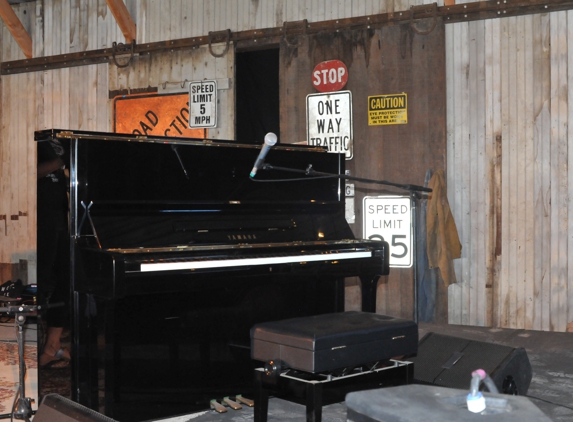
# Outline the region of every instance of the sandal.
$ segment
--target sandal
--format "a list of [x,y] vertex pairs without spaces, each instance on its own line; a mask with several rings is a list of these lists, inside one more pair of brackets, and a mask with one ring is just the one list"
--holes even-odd
[[50,359],[43,365],[39,365],[41,369],[64,369],[69,367],[70,359],[63,354],[68,350],[64,348],[60,348],[54,356],[49,355],[45,353],[41,354],[40,361],[42,356],[46,356]]
[[[56,352],[56,353],[54,356],[55,359],[66,361],[70,361],[71,359],[63,355],[67,350],[66,348],[62,347]],[[69,350],[68,353],[69,355]]]

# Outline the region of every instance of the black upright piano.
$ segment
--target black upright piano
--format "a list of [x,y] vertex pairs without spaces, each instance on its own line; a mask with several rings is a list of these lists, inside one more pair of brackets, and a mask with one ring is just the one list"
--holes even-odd
[[260,170],[254,178],[248,177],[261,146],[230,141],[138,136],[67,130],[36,131],[37,142],[56,138],[66,143],[70,151],[70,184],[71,292],[73,300],[72,343],[72,399],[120,421],[143,420],[209,408],[209,400],[240,394],[248,396],[252,388],[252,369],[258,364],[249,360],[250,329],[255,323],[344,310],[344,277],[359,276],[363,286],[363,311],[375,311],[375,287],[379,276],[388,274],[388,243],[354,239],[344,215],[344,183],[337,175],[344,174],[344,155],[328,153],[323,148],[278,144],[270,150],[265,161],[277,167],[303,169],[309,167],[335,176],[312,178],[302,173]]

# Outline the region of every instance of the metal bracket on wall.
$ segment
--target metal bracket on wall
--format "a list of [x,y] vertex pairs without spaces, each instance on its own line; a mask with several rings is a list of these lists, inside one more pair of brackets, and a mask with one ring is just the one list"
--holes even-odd
[[[208,46],[210,54],[214,57],[219,58],[224,56],[228,51],[230,46],[231,38],[231,29],[227,29],[223,31],[210,31],[208,35]],[[225,41],[226,45],[224,49],[221,53],[215,53],[212,48],[212,42],[221,42]],[[223,35],[224,39],[221,39]]]
[[[134,39],[130,44],[118,43],[114,41],[112,45],[112,52],[113,50],[112,56],[114,64],[119,68],[124,68],[128,66],[131,62],[134,56],[134,52],[136,43]],[[121,55],[126,55],[124,54],[129,54],[129,58],[126,62],[121,64],[117,62],[117,57]]]
[[300,43],[297,36],[297,43],[291,43],[288,39],[289,26],[291,29],[291,35],[300,35],[307,36],[308,21],[309,20],[305,19],[301,21],[296,21],[290,22],[284,21],[282,32],[283,30],[282,40],[290,47],[298,47]]
[[[414,32],[420,35],[427,35],[432,32],[435,28],[437,24],[437,3],[434,2],[430,5],[425,5],[411,6],[410,11],[410,26]],[[426,15],[427,13],[431,13],[433,20],[431,26],[426,30],[419,30],[415,24],[414,17],[417,12],[422,12]]]

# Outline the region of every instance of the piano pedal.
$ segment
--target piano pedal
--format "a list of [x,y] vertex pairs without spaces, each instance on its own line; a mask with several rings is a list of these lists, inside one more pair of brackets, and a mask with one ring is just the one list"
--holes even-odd
[[232,400],[228,397],[224,397],[222,403],[224,406],[228,406],[232,408],[234,410],[238,410],[242,409],[242,406],[238,403],[236,401]]
[[249,407],[253,407],[254,405],[254,401],[250,399],[246,398],[239,394],[230,398]]
[[223,413],[227,412],[227,409],[222,405],[214,399],[213,398],[210,402],[210,408],[214,410],[219,413]]

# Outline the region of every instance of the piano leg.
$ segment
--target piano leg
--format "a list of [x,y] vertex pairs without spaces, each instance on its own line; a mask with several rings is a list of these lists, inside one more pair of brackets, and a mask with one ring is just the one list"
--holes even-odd
[[377,295],[377,287],[379,276],[374,276],[365,275],[359,277],[361,282],[361,291],[362,311],[367,312],[376,313]]
[[117,328],[123,321],[117,317],[117,310],[118,304],[116,299],[110,299],[101,304],[104,313],[103,330],[103,338],[104,340],[103,349],[100,353],[104,359],[103,365],[104,379],[104,403],[106,416],[114,418],[117,410],[115,405],[121,401],[120,392],[121,394],[120,382],[122,371],[123,362],[121,356],[121,336]]
[[74,312],[73,317],[72,344],[72,381],[71,396],[72,400],[87,407],[99,412],[98,369],[98,344],[97,339],[95,301],[94,296],[74,292],[73,299]]
[[[74,292],[74,328],[73,332],[72,387],[72,400],[78,403],[98,412],[105,412],[106,416],[114,417],[114,404],[119,402],[119,378],[121,367],[119,340],[115,328],[116,301],[97,298],[93,295]],[[104,409],[100,408],[99,386],[100,382],[100,368],[104,373]],[[98,337],[103,337],[104,341],[103,347],[98,341]]]

